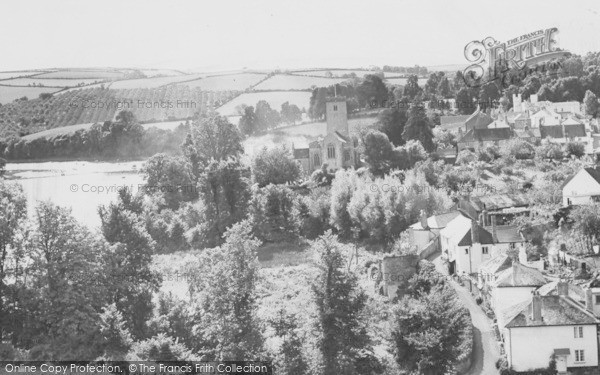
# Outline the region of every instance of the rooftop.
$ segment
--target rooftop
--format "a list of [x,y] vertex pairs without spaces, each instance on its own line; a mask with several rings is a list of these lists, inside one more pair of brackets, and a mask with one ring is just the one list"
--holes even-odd
[[545,326],[568,325],[588,325],[597,324],[598,320],[590,313],[567,297],[554,295],[548,295],[544,296],[539,296],[541,304],[541,312],[542,320],[532,320],[531,309],[533,301],[528,301],[514,306],[504,311],[504,321],[508,322],[505,327],[510,328],[522,327]]
[[510,268],[503,270],[498,276],[496,280],[493,284],[497,287],[539,287],[545,285],[547,282],[542,273],[536,269],[528,267],[518,262],[513,262]]
[[[427,218],[427,224],[428,228],[433,229],[441,229],[447,227],[448,223],[458,216],[462,215],[461,211],[455,210],[449,212],[431,216]],[[420,221],[410,226],[411,228],[419,230],[423,228]]]
[[512,128],[503,127],[505,128],[492,128],[476,129],[478,128],[470,129],[457,143],[473,142],[488,141],[492,141],[507,140],[511,138],[513,134]]
[[504,270],[511,267],[512,263],[512,259],[506,254],[501,254],[492,258],[481,264],[480,268],[480,272],[484,274],[495,274]]

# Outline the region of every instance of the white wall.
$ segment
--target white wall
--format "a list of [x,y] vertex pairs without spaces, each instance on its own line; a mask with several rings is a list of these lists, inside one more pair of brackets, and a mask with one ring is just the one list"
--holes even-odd
[[582,168],[563,188],[563,205],[568,205],[568,200],[569,198],[572,204],[587,204],[591,203],[590,197],[596,195],[600,195],[600,184],[585,171]]
[[409,237],[411,248],[417,245],[418,250],[422,250],[435,236],[431,231],[419,229],[409,228]]
[[[567,360],[567,367],[585,367],[598,365],[598,347],[596,325],[585,325],[583,338],[574,338],[574,326],[556,326],[522,327],[505,329],[505,349],[509,363],[515,371],[525,371],[537,368],[546,368],[555,349],[564,348],[569,348],[571,353]],[[575,363],[575,350],[584,349],[585,363]]]

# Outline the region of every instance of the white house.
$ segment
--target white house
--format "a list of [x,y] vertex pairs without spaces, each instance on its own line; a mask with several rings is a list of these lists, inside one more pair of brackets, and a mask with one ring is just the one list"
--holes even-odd
[[530,301],[526,301],[518,304],[505,311],[503,318],[505,325],[503,329],[504,347],[509,365],[516,371],[526,371],[539,368],[547,368],[553,355],[556,360],[558,374],[566,374],[567,369],[580,368],[598,368],[598,330],[597,325],[600,321],[591,313],[564,294],[542,296],[535,291]]
[[422,250],[430,244],[434,240],[439,237],[440,231],[447,226],[448,223],[457,217],[463,215],[460,211],[454,210],[449,212],[431,216],[427,218],[423,210],[421,212],[420,221],[411,225],[408,230],[410,247],[415,248],[419,251]]
[[461,215],[452,220],[446,227],[440,231],[440,240],[442,252],[449,264],[449,273],[464,273],[471,274],[478,273],[481,264],[501,254],[506,254],[510,249],[520,252],[525,240],[515,226],[496,226],[495,221],[495,216],[492,216],[492,226],[484,227],[476,221]]
[[562,187],[563,201],[563,205],[579,205],[590,204],[600,200],[600,168],[593,168],[590,167],[582,169],[564,182]]
[[539,270],[525,266],[517,261],[513,261],[511,267],[499,272],[495,280],[489,284],[489,289],[490,303],[495,312],[500,328],[505,325],[502,312],[508,307],[516,305],[531,300],[533,291],[546,284],[547,280]]

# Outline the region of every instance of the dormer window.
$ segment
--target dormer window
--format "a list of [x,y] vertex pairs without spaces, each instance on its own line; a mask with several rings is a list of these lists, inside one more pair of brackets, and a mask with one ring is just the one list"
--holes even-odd
[[337,105],[333,105],[333,110],[336,111],[338,110],[338,106]]

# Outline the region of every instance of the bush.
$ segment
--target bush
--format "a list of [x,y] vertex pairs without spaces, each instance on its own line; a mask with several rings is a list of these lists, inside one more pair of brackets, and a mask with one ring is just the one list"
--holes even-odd
[[570,142],[566,145],[565,149],[568,156],[573,156],[577,158],[581,158],[585,153],[585,145],[581,143],[574,142]]
[[477,159],[476,155],[472,152],[468,150],[462,150],[458,155],[456,161],[457,164],[462,165],[468,164],[476,160]]

